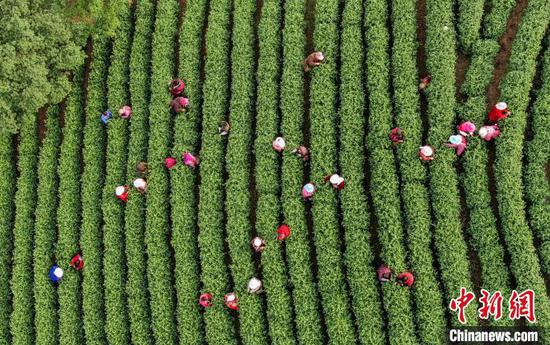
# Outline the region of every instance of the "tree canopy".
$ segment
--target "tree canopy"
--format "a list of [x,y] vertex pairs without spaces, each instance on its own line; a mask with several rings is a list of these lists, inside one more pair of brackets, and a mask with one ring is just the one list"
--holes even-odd
[[8,0],[0,0],[0,17],[2,21],[2,28],[0,34],[0,129],[16,133],[21,116],[35,116],[38,109],[47,105],[61,102],[72,87],[71,72],[83,64],[85,55],[83,49],[88,35],[113,34],[116,27],[116,8],[121,4],[128,4],[124,1],[112,2],[103,0],[53,0],[48,1]]

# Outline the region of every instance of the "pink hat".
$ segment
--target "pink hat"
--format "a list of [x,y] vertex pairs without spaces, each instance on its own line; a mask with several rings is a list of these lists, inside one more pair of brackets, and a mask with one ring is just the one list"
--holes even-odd
[[475,132],[476,128],[475,124],[469,121],[465,122],[464,122],[457,127],[457,129],[461,132],[465,132],[470,134],[474,132]]
[[432,156],[434,154],[433,149],[429,146],[421,146],[420,149],[421,153],[426,156]]
[[503,102],[500,102],[495,105],[495,107],[499,110],[504,110],[508,108],[507,103]]

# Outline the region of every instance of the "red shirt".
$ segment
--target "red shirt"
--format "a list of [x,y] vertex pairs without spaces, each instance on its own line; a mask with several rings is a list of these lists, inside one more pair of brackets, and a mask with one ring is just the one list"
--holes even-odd
[[400,273],[397,277],[397,280],[401,282],[402,284],[407,286],[410,287],[413,285],[414,281],[414,277],[412,273],[410,272],[402,272],[404,273]]
[[82,257],[80,254],[76,254],[71,260],[69,265],[77,270],[81,270],[84,266],[84,262]]
[[491,110],[488,115],[489,122],[494,123],[506,118],[509,116],[509,111],[507,108],[502,110],[499,110],[495,104]]
[[391,141],[394,143],[402,143],[404,140],[404,133],[402,129],[400,128],[393,128],[391,131],[389,136]]
[[278,235],[278,240],[283,240],[291,235],[291,231],[288,225],[284,224],[283,224],[281,225],[280,225],[277,231]]
[[115,196],[121,200],[126,203],[128,200],[128,193],[127,191],[123,191],[125,192],[120,195],[117,195]]
[[172,95],[176,96],[182,93],[185,87],[185,85],[183,81],[179,79],[178,79],[171,81],[170,91],[172,94]]
[[209,293],[203,293],[202,295],[201,293],[199,300],[199,304],[203,307],[210,307],[211,305],[212,295]]

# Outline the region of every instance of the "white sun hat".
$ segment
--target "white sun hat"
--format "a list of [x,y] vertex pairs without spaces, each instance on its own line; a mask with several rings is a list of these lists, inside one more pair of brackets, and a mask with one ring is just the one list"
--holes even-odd
[[133,181],[134,188],[143,188],[147,185],[146,184],[145,180],[141,178],[138,178]]
[[117,196],[119,196],[123,195],[125,191],[125,187],[123,186],[117,186],[115,192]]
[[310,193],[314,192],[315,188],[313,184],[311,183],[307,183],[304,187],[304,189],[305,191]]
[[331,175],[329,180],[331,184],[338,185],[345,180],[340,176],[338,174],[334,174],[332,175]]
[[508,108],[507,103],[503,102],[500,102],[496,104],[496,108],[499,110],[504,110]]
[[434,152],[433,153],[433,149],[429,146],[422,146],[420,149],[423,155],[428,156],[432,156]]
[[449,137],[449,142],[456,145],[461,143],[462,141],[462,136],[460,135],[453,135]]
[[286,144],[284,138],[280,137],[278,137],[275,139],[275,143],[279,146],[283,148],[287,145]]
[[248,289],[253,291],[258,290],[261,288],[262,284],[260,280],[254,277],[250,279],[248,283]]
[[236,298],[235,294],[233,293],[228,294],[226,296],[226,300],[227,302],[231,302],[235,300]]
[[58,278],[62,278],[64,274],[64,272],[62,268],[58,267],[53,271],[54,275]]
[[253,244],[258,247],[262,245],[262,239],[259,237],[255,237],[253,240]]
[[484,138],[484,137],[488,135],[488,131],[489,132],[487,127],[485,126],[484,126],[479,129],[479,133],[480,137]]

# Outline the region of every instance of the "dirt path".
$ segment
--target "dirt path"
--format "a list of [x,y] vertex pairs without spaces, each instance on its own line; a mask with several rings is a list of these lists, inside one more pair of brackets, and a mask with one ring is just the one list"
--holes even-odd
[[500,88],[499,90],[500,83],[506,73],[507,67],[513,44],[524,10],[527,6],[528,0],[519,0],[516,6],[513,10],[507,24],[505,32],[499,41],[501,48],[495,60],[495,68],[491,82],[487,92],[487,100],[488,104],[495,104],[498,100],[500,96]]
[[[476,296],[481,296],[482,280],[482,276],[481,261],[477,252],[472,244],[473,240],[469,230],[470,216],[470,211],[467,205],[466,191],[461,183],[459,183],[458,187],[460,199],[460,213],[461,229],[465,243],[466,243],[467,251],[469,262],[470,277],[473,284],[473,289]],[[461,162],[457,159],[456,166],[457,174],[459,178],[465,173]],[[480,320],[480,324],[483,326],[489,325],[487,320]]]
[[180,59],[180,44],[179,35],[181,35],[181,33],[183,26],[183,21],[185,16],[186,8],[186,0],[179,0],[178,23],[177,25],[178,29],[178,36],[176,37],[175,46],[175,67],[176,65],[175,73],[176,77],[179,73]]
[[[311,124],[310,117],[310,98],[309,100],[310,91],[311,75],[307,73],[304,76],[304,111],[303,134],[303,142],[306,147],[310,147],[310,137],[309,132]],[[308,54],[314,50],[313,36],[315,20],[315,8],[316,0],[306,0],[305,17],[306,27],[305,31],[306,37],[306,54]],[[315,281],[318,281],[318,269],[314,242],[313,227],[313,222],[310,203],[306,203],[306,218],[308,233],[308,239],[310,243],[311,251],[311,257],[312,269]],[[304,184],[309,182],[310,170],[310,165],[305,163],[303,182]]]
[[[426,0],[418,0],[417,5],[417,39],[418,43],[417,56],[417,65],[419,80],[429,74],[428,73],[426,62],[426,54],[425,50],[426,36],[426,24],[425,20],[426,14]],[[429,129],[428,106],[426,95],[422,93],[420,96],[420,114],[421,116],[423,129],[422,134],[422,143],[424,143],[427,139]]]
[[466,73],[469,67],[470,63],[470,58],[466,55],[459,51],[458,50],[457,57],[457,61],[455,67],[455,96],[457,103],[461,104],[465,101],[465,97],[462,95],[461,90],[462,85],[464,82],[466,77]]
[[[495,68],[492,79],[487,92],[487,103],[490,105],[495,104],[500,99],[500,91],[499,86],[506,73],[509,60],[513,44],[521,19],[523,13],[527,5],[528,0],[519,0],[516,6],[513,10],[509,18],[505,32],[499,40],[500,50],[495,60]],[[504,260],[507,267],[511,267],[511,259],[504,236],[498,203],[495,170],[494,166],[496,158],[496,150],[495,141],[488,143],[488,156],[487,173],[489,185],[489,190],[491,198],[490,202],[496,219],[496,226],[498,230],[500,242],[504,249]],[[515,276],[510,276],[512,288],[516,286]]]
[[[312,206],[310,202],[305,202],[305,209],[307,233],[307,237],[310,249],[310,261],[314,284],[318,290],[319,274],[317,259],[317,249],[315,245],[314,234],[314,227],[312,213]],[[306,25],[305,30],[306,41],[305,44],[305,52],[307,56],[314,51],[314,42],[313,37],[315,25],[315,16],[316,0],[306,0],[305,5],[305,15],[304,20]],[[304,106],[303,135],[303,145],[310,148],[310,130],[311,126],[310,109],[310,94],[311,74],[304,72],[304,84],[303,88]],[[321,339],[329,339],[327,331],[325,316],[322,310],[322,304],[320,298],[318,302],[318,307],[320,311],[319,315],[322,333]],[[303,184],[308,183],[311,170],[310,164],[304,164],[303,179]],[[317,291],[319,297],[321,292]]]
[[[87,109],[88,95],[88,86],[91,68],[91,64],[93,59],[93,39],[89,36],[85,49],[86,58],[84,68],[84,75],[81,87],[82,87],[83,96],[83,109]],[[64,125],[64,116],[61,119],[61,124]]]
[[38,117],[38,135],[39,145],[41,145],[45,136],[46,130],[47,108],[45,107],[41,107],[43,108],[40,108],[37,115]]

